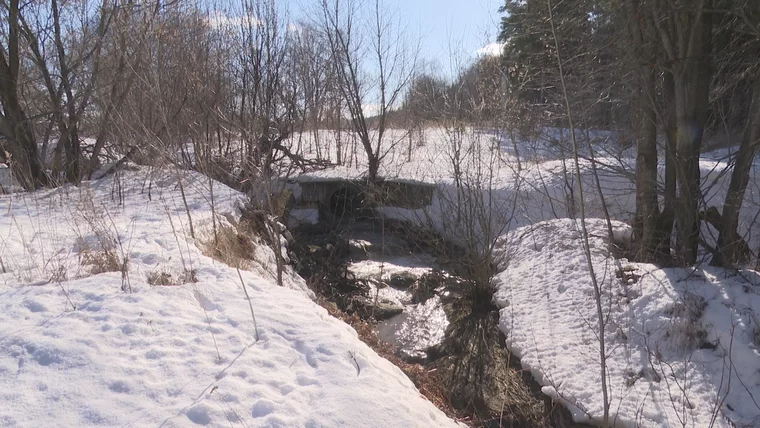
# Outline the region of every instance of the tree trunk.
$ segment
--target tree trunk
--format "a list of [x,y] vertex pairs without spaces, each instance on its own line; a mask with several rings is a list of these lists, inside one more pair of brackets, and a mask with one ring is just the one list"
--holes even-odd
[[375,157],[373,153],[367,152],[368,160],[368,179],[370,183],[376,183],[378,179],[379,163],[379,158]]
[[81,147],[79,141],[77,126],[75,123],[70,123],[65,137],[62,136],[65,144],[64,147],[66,162],[65,173],[66,171],[66,180],[70,183],[77,185],[81,182],[82,173],[81,162]]
[[[18,98],[18,81],[20,64],[19,43],[19,0],[10,0],[8,7],[8,14],[7,51],[0,48],[0,102],[6,130],[4,134],[9,143],[8,147],[11,154],[11,164],[12,172],[19,182],[26,190],[31,191],[47,184],[47,177],[39,158],[38,150],[32,126]],[[7,52],[7,58],[3,53]]]
[[22,187],[28,191],[32,191],[47,185],[48,181],[43,166],[40,161],[36,142],[33,131],[29,122],[20,106],[16,109],[10,109],[5,106],[5,112],[13,129],[13,134],[10,139],[12,143],[9,145],[11,156],[11,168],[13,175]]
[[760,75],[754,81],[751,107],[741,144],[735,158],[735,163],[726,197],[724,203],[722,217],[722,222],[717,243],[717,251],[713,264],[725,267],[734,267],[741,257],[738,248],[741,238],[737,232],[739,214],[751,171],[752,163],[760,148]]
[[657,191],[657,165],[658,161],[657,144],[656,76],[654,65],[656,61],[656,53],[651,42],[653,35],[650,28],[645,27],[640,17],[640,6],[637,0],[628,0],[626,13],[629,24],[628,33],[634,49],[631,60],[636,64],[639,72],[632,99],[632,124],[637,136],[637,151],[635,183],[636,187],[636,211],[633,225],[634,239],[637,249],[637,258],[648,263],[657,260],[657,253],[660,249],[658,238],[660,212]]
[[634,224],[634,236],[638,244],[639,257],[644,261],[650,262],[658,259],[657,253],[659,249],[657,244],[658,230],[658,222],[660,214],[657,192],[657,113],[654,106],[655,92],[655,73],[653,67],[646,65],[641,65],[641,87],[636,95],[636,104],[641,111],[637,121],[640,131],[637,140],[636,185],[636,220]]
[[677,183],[676,172],[676,139],[677,131],[675,109],[675,96],[674,79],[671,72],[665,70],[663,77],[664,116],[662,125],[665,132],[665,185],[663,197],[663,207],[658,224],[658,233],[659,237],[658,252],[665,256],[670,256],[672,234],[675,217],[675,207]]
[[678,229],[678,238],[679,254],[684,265],[693,265],[697,260],[699,240],[699,203],[701,195],[700,182],[699,157],[708,110],[710,79],[709,55],[711,51],[711,14],[702,12],[693,25],[697,26],[694,38],[694,58],[682,58],[681,71],[674,77],[676,121],[677,126],[676,147],[677,164],[676,175],[679,191],[676,202],[676,222]]

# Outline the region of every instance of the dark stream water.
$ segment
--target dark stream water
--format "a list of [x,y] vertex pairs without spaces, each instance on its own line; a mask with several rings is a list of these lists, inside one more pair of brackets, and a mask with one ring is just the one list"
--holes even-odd
[[[300,257],[309,259],[317,265],[310,271],[305,272],[307,276],[316,274],[329,290],[322,289],[323,294],[330,294],[334,301],[341,302],[344,310],[355,311],[358,306],[362,307],[361,314],[368,314],[377,320],[376,330],[380,339],[397,347],[397,355],[412,362],[426,359],[428,348],[442,343],[449,321],[442,301],[449,295],[448,286],[462,280],[448,271],[431,252],[425,250],[396,227],[387,227],[382,221],[353,219],[337,225],[323,226],[319,225],[296,231],[301,248]],[[330,270],[330,274],[324,274],[324,270]]]

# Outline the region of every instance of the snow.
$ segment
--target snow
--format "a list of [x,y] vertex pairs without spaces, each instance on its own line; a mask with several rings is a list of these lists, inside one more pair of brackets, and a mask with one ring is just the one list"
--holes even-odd
[[[435,258],[428,253],[412,253],[407,242],[394,236],[384,236],[382,233],[362,230],[351,230],[349,244],[357,257],[348,264],[347,269],[358,278],[368,280],[370,298],[380,302],[384,301],[403,308],[404,312],[377,324],[378,335],[381,340],[396,345],[396,352],[411,357],[425,358],[427,348],[441,343],[449,323],[440,298],[437,293],[422,302],[414,302],[412,289],[396,289],[391,284],[394,276],[409,278],[414,282],[420,281],[423,276],[434,272]],[[386,285],[378,288],[378,284]],[[440,275],[448,276],[447,272]]]
[[[419,357],[423,358],[427,356],[426,350],[432,346],[442,343],[445,336],[445,331],[449,323],[441,302],[441,298],[436,295],[422,302],[415,304],[407,303],[404,307],[404,312],[388,320],[378,324],[378,332],[381,339],[398,345],[398,352],[409,357]],[[406,294],[398,300],[409,302],[412,300]]]
[[319,219],[319,213],[317,209],[311,208],[298,208],[290,210],[289,215],[289,219],[292,220],[292,224],[296,225],[301,224],[314,224],[318,223]]
[[[370,298],[388,302],[404,308],[404,312],[388,320],[378,324],[378,331],[381,339],[397,345],[399,351],[409,356],[425,357],[426,349],[443,342],[445,331],[449,323],[439,295],[434,295],[422,302],[414,303],[412,294],[410,290],[399,290],[390,286],[378,289],[374,282],[369,282],[370,288],[369,294]],[[388,283],[394,275],[409,275],[418,279],[424,275],[432,272],[433,260],[410,256],[399,256],[380,261],[374,260],[366,260],[349,263],[348,270],[358,278],[372,279]]]
[[[199,247],[213,235],[213,228],[227,226],[239,217],[238,207],[244,196],[218,183],[213,183],[215,216],[211,209],[209,180],[197,174],[164,170],[131,171],[74,187],[0,196],[0,257],[4,265],[0,277],[0,412],[0,426],[215,426],[308,427],[458,426],[423,397],[403,373],[360,341],[355,331],[314,303],[304,281],[289,270],[284,275],[285,288],[275,285],[275,253],[257,242],[255,263],[240,272],[251,299],[260,338],[258,342],[248,302],[236,270],[204,255]],[[102,245],[127,262],[126,272],[99,272],[84,260]],[[147,282],[148,274],[165,272],[176,278],[192,270],[198,282],[154,287]],[[192,219],[196,239],[192,238],[182,190]]]
[[[760,408],[755,400],[760,396],[760,316],[760,277],[754,270],[733,274],[717,268],[680,269],[659,269],[653,265],[613,260],[608,250],[606,221],[589,219],[590,246],[595,271],[603,292],[603,310],[606,321],[605,335],[611,419],[619,427],[708,426],[756,426],[760,423]],[[514,230],[505,236],[501,247],[508,261],[506,269],[495,278],[496,290],[494,300],[500,308],[500,327],[507,337],[508,346],[543,387],[543,392],[567,404],[577,421],[600,421],[603,413],[597,316],[593,291],[577,222],[561,218]],[[615,235],[625,236],[628,226],[615,222]],[[625,283],[619,278],[620,267],[630,276]]]
[[483,46],[476,51],[476,56],[481,57],[496,57],[501,56],[505,43],[490,43]]

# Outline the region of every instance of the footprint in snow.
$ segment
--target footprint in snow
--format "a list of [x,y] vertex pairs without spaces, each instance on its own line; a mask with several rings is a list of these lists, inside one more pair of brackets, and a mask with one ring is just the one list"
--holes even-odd
[[125,381],[121,380],[116,380],[118,381],[111,382],[109,385],[109,389],[114,392],[119,393],[128,393],[132,390],[131,389],[127,383]]
[[274,403],[269,400],[265,399],[261,399],[254,405],[252,411],[252,417],[257,418],[263,417],[268,415],[274,411]]
[[27,300],[24,302],[24,306],[29,310],[36,313],[41,312],[45,312],[48,310],[46,306],[41,303],[38,302],[33,300]]
[[297,376],[297,382],[299,386],[305,386],[318,385],[319,381],[313,378],[300,374],[298,375]]
[[194,296],[200,305],[207,311],[216,311],[221,308],[215,304],[201,293],[199,291],[195,291]]
[[186,415],[190,421],[198,425],[207,425],[211,422],[211,418],[209,414],[209,409],[206,405],[200,404],[187,410]]

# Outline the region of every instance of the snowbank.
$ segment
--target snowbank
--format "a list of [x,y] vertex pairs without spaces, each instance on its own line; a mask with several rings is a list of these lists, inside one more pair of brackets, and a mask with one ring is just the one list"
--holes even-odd
[[[236,207],[243,196],[219,183],[213,183],[216,216],[212,216],[209,179],[196,174],[161,171],[149,173],[136,171],[73,187],[0,197],[0,256],[3,266],[0,276],[0,409],[0,426],[204,426],[321,427],[457,426],[421,396],[407,376],[360,341],[355,331],[314,303],[301,279],[289,272],[285,275],[286,288],[274,285],[274,252],[257,245],[255,265],[242,273],[256,317],[260,339],[256,341],[251,311],[236,270],[204,256],[192,238],[185,203],[190,208],[194,232],[199,241],[237,216]],[[126,271],[102,272],[92,260],[100,247],[109,248],[119,261],[127,260]],[[175,278],[194,276],[198,282],[152,287],[147,279],[165,273]]]
[[[760,334],[760,276],[754,271],[734,273],[719,269],[659,269],[652,265],[616,261],[609,257],[606,222],[596,219],[589,219],[590,244],[594,268],[603,291],[603,301],[611,417],[617,426],[661,427],[666,426],[758,426],[760,422]],[[570,219],[543,222],[512,231],[504,238],[502,248],[508,261],[506,268],[495,280],[497,290],[494,299],[500,309],[500,327],[507,337],[507,345],[543,387],[543,392],[567,404],[577,421],[600,421],[603,413],[597,316],[593,290],[579,232],[580,226]],[[630,232],[625,224],[614,222],[615,234],[622,237]]]

